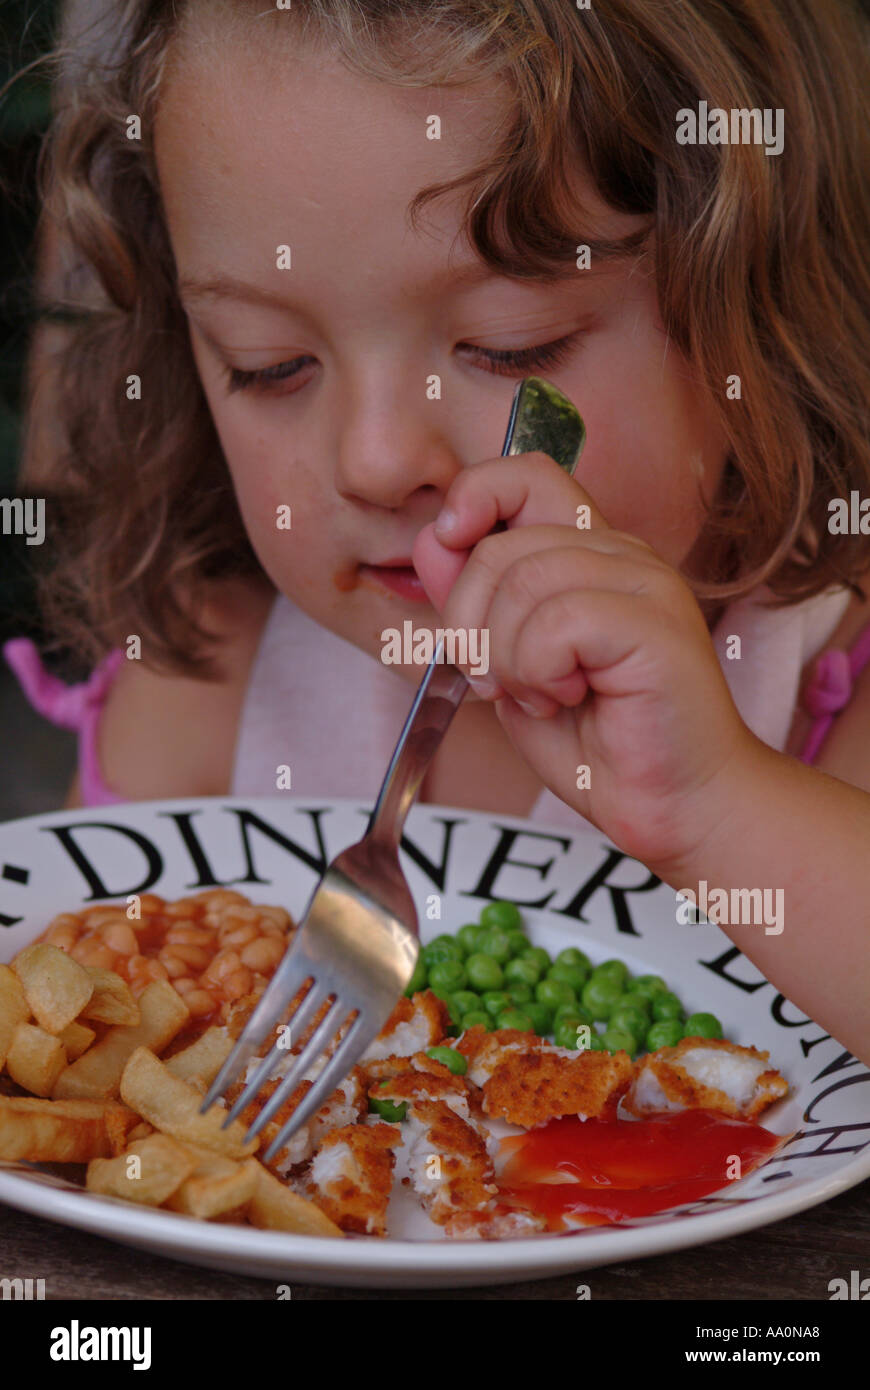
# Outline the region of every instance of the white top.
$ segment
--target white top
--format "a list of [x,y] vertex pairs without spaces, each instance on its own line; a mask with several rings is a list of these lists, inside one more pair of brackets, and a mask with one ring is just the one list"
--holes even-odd
[[[396,671],[315,622],[281,594],[277,594],[262,634],[243,706],[236,745],[231,794],[245,796],[281,795],[277,787],[278,767],[290,767],[290,794],[321,799],[348,797],[373,805],[416,689]],[[757,601],[770,593],[762,588],[727,608],[712,633],[714,645],[737,708],[749,729],[771,746],[782,752],[792,723],[802,668],[823,648],[849,604],[849,590],[833,589],[785,610],[763,610]],[[531,811],[530,820],[599,836],[598,830],[546,788]],[[740,636],[740,659],[725,657],[729,637]]]

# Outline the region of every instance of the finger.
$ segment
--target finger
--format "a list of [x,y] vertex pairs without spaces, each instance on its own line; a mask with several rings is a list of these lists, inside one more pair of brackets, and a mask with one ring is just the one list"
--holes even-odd
[[509,527],[549,523],[576,526],[579,506],[588,508],[589,528],[607,528],[608,522],[585,489],[545,454],[538,452],[485,461],[462,470],[454,479],[445,497],[441,512],[435,522],[435,533],[440,542],[451,549],[467,549],[493,530],[497,522],[502,521]]
[[[492,628],[491,649],[498,643],[498,663],[506,672],[511,668],[501,632],[512,633],[534,604],[567,587],[609,588],[633,592],[650,582],[660,563],[643,549],[626,542],[618,532],[574,533],[560,527],[536,527],[507,532],[479,542],[451,590],[442,614],[448,626],[465,629]],[[519,610],[515,617],[510,612],[512,605]]]
[[431,602],[438,612],[443,611],[447,598],[464,567],[471,552],[467,550],[451,550],[442,545],[435,535],[434,522],[422,527],[412,547],[412,563]]

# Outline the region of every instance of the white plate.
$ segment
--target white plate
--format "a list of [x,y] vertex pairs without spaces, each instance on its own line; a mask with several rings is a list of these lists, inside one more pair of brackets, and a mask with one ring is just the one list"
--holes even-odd
[[[475,919],[491,897],[533,904],[523,909],[531,940],[553,952],[576,944],[595,961],[619,955],[632,971],[662,974],[690,1010],[710,1010],[720,1018],[729,1040],[766,1049],[789,1083],[791,1094],[761,1117],[766,1129],[795,1137],[765,1165],[721,1194],[624,1225],[497,1242],[445,1240],[425,1218],[409,1219],[396,1207],[404,1238],[317,1239],[204,1222],[89,1194],[50,1173],[26,1165],[0,1164],[0,1201],[55,1221],[190,1263],[277,1280],[361,1287],[455,1287],[544,1277],[722,1239],[817,1205],[870,1175],[870,1071],[780,995],[712,924],[678,925],[674,891],[601,839],[465,810],[417,805],[408,818],[403,864],[417,905],[423,940]],[[262,799],[216,798],[137,803],[40,815],[0,825],[0,960],[8,960],[57,913],[148,890],[172,899],[220,884],[301,915],[323,867],[365,828],[367,809],[350,800],[315,803],[277,795]]]

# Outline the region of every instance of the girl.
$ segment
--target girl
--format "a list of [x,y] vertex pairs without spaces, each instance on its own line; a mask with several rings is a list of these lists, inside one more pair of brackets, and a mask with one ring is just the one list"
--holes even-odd
[[[849,5],[806,6],[802,0],[599,0],[589,9],[549,0],[315,0],[287,9],[241,0],[140,0],[127,10],[118,60],[91,70],[58,107],[46,182],[49,225],[62,227],[97,276],[103,299],[75,328],[36,386],[58,413],[55,443],[30,452],[28,478],[46,496],[50,559],[40,585],[54,642],[97,664],[89,683],[69,690],[44,673],[30,644],[7,643],[6,656],[41,709],[81,728],[81,767],[67,803],[277,790],[276,769],[291,766],[293,792],[373,798],[422,669],[379,661],[388,627],[489,629],[491,670],[466,699],[423,784],[421,800],[521,815],[606,837],[673,886],[784,889],[784,933],[723,923],[734,943],[792,1000],[869,1063],[870,717],[870,611],[859,581],[870,563],[860,500],[870,494],[866,138],[862,36]],[[590,440],[574,481],[543,454],[497,458],[516,379],[543,374],[579,405]],[[828,524],[841,502],[860,520],[844,531]]]

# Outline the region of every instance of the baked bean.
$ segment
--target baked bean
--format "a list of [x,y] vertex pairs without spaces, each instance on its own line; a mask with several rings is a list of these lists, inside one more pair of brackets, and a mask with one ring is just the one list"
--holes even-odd
[[125,916],[124,912],[115,905],[95,907],[87,911],[81,919],[83,926],[89,929],[100,926],[103,922],[114,921]]
[[167,931],[165,937],[166,943],[174,945],[178,944],[183,945],[206,946],[214,943],[214,933],[203,927],[186,920],[172,925]]
[[197,988],[197,983],[192,977],[181,977],[172,979],[173,987],[180,995],[186,999],[187,994]]
[[165,900],[161,897],[155,894],[149,893],[139,895],[140,909],[143,915],[155,914],[164,910],[166,906]]
[[118,954],[127,956],[136,954],[138,950],[138,943],[135,934],[127,921],[112,922],[103,928],[102,933],[105,944]]
[[192,1016],[197,1017],[212,1013],[215,1009],[217,1003],[207,991],[200,989],[195,989],[185,994],[185,1002]]
[[232,1001],[250,993],[253,983],[253,978],[250,970],[242,966],[223,978],[221,985],[221,991],[225,1000]]
[[224,979],[241,965],[241,958],[235,950],[227,950],[219,953],[213,958],[205,973],[210,980],[219,981]]
[[250,969],[261,973],[265,973],[273,969],[284,954],[285,945],[282,939],[273,939],[262,937],[247,944],[240,953],[241,963]]
[[282,908],[268,905],[260,906],[261,921],[264,927],[270,922],[284,930],[292,925],[292,920],[288,912]]
[[250,906],[249,900],[240,893],[232,890],[220,889],[206,890],[199,896],[209,910],[231,904],[238,904],[242,906]]
[[238,948],[244,946],[250,942],[258,939],[260,935],[258,927],[250,922],[234,928],[225,934],[221,933],[221,946]]
[[60,924],[50,927],[44,934],[44,940],[67,952],[71,952],[77,941],[81,930],[78,924],[73,925],[66,925]]
[[186,897],[167,904],[163,910],[166,917],[173,918],[195,918],[201,915],[203,911],[203,903],[196,897]]
[[167,971],[169,978],[174,982],[176,978],[185,976],[189,968],[186,962],[182,960],[168,947],[164,947],[159,954],[159,958]]
[[168,973],[165,966],[157,959],[151,959],[148,962],[144,973],[153,980],[168,980]]
[[207,967],[212,957],[212,953],[203,946],[183,944],[173,942],[171,944],[173,952],[178,958],[184,962],[189,969],[201,971]]

